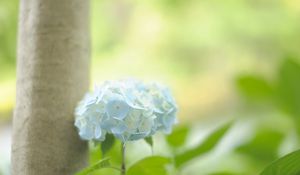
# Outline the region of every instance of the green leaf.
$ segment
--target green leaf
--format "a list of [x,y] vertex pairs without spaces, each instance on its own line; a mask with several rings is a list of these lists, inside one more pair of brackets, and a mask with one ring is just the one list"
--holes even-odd
[[240,146],[236,149],[239,152],[247,155],[254,159],[256,161],[265,162],[269,162],[276,159],[278,150],[279,147],[282,142],[284,135],[280,132],[273,129],[263,128],[265,129],[260,129],[257,131],[255,136],[248,142]]
[[99,161],[102,157],[100,149],[100,144],[96,144],[92,142],[89,142],[89,163],[92,164],[93,164]]
[[228,131],[232,124],[232,122],[229,123],[219,128],[213,132],[200,144],[194,148],[191,149],[187,151],[177,155],[175,155],[175,163],[176,167],[182,166],[182,165],[195,158],[207,152],[212,150],[219,142],[219,141],[225,134]]
[[165,157],[157,156],[153,156],[142,159],[129,168],[128,173],[126,174],[131,175],[167,175],[167,171],[165,167],[166,165],[170,163],[170,159]]
[[145,140],[145,142],[152,147],[153,147],[153,138],[151,137],[147,137],[143,139]]
[[261,174],[259,175],[299,175],[300,173],[300,150],[298,150],[296,151],[291,153],[275,161],[265,168]]
[[265,80],[262,77],[249,75],[245,75],[238,77],[238,79],[236,81],[236,85],[240,93],[244,96],[250,100],[257,101],[265,100],[269,100],[272,97],[273,93],[273,87]]
[[287,58],[281,66],[280,71],[278,83],[278,100],[280,105],[282,109],[288,113],[293,117],[294,117],[297,127],[298,134],[300,135],[300,64],[298,63],[294,60],[290,58]]
[[182,146],[185,142],[189,131],[189,128],[186,126],[181,126],[174,128],[173,132],[169,135],[166,138],[167,141],[170,145],[174,147],[178,147]]
[[111,134],[107,134],[105,139],[102,143],[101,141],[101,146],[102,156],[104,157],[107,153],[113,146],[115,142],[115,137]]
[[218,172],[209,174],[210,175],[238,175],[236,173],[226,172]]
[[93,172],[94,171],[104,168],[106,168],[110,167],[109,158],[105,158],[96,163],[88,167],[77,173],[75,174],[78,175],[88,175],[88,174]]

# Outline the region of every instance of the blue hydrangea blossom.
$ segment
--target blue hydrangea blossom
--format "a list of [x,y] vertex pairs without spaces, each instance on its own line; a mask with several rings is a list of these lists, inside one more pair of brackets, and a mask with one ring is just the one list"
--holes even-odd
[[104,141],[106,133],[110,133],[112,134],[123,142],[136,140],[151,136],[157,132],[155,131],[162,131],[166,133],[170,133],[176,120],[177,105],[168,88],[156,83],[146,84],[137,80],[121,80],[119,81],[106,81],[100,86],[95,88],[95,92],[88,93],[78,105],[75,111],[75,125],[78,129],[80,137],[85,140],[89,140]]

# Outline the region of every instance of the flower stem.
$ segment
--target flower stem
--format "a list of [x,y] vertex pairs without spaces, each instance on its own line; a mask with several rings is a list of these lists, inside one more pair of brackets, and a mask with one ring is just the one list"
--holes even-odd
[[126,171],[125,158],[125,149],[126,147],[124,142],[122,142],[121,145],[121,150],[122,158],[121,171],[121,175],[126,175]]

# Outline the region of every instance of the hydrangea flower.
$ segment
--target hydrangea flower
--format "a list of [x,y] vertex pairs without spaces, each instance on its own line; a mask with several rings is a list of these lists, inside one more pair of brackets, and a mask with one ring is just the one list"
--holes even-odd
[[156,83],[146,84],[137,80],[122,80],[118,81],[106,81],[100,86],[96,88],[94,92],[86,94],[75,110],[75,125],[78,129],[80,137],[85,140],[89,140],[104,141],[106,133],[110,133],[112,134],[123,142],[136,140],[151,136],[157,132],[155,131],[162,131],[166,133],[170,133],[176,120],[177,105],[168,88]]

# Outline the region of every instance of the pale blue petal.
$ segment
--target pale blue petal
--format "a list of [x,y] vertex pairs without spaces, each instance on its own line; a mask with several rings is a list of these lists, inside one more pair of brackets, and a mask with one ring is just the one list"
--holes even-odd
[[109,100],[109,101],[106,106],[106,110],[109,116],[118,119],[124,119],[128,113],[130,109],[129,105],[120,97],[116,96]]
[[82,139],[89,140],[93,139],[94,135],[93,129],[90,127],[85,126],[87,127],[82,127],[80,130],[79,134]]
[[119,123],[113,127],[111,128],[111,132],[114,134],[121,134],[125,132],[127,128],[127,127],[123,122],[121,123],[122,122]]
[[96,139],[100,139],[102,135],[102,130],[100,126],[101,125],[97,125],[95,128],[95,137]]
[[153,84],[147,85],[140,81],[132,79],[128,80],[114,81],[105,81],[102,86],[97,87],[93,93],[88,93],[75,109],[75,125],[78,129],[80,137],[85,140],[96,140],[101,141],[105,140],[106,133],[111,133],[124,142],[128,141],[141,139],[153,135],[156,131],[161,130],[165,132],[170,133],[176,120],[177,105],[169,89],[159,84]]

